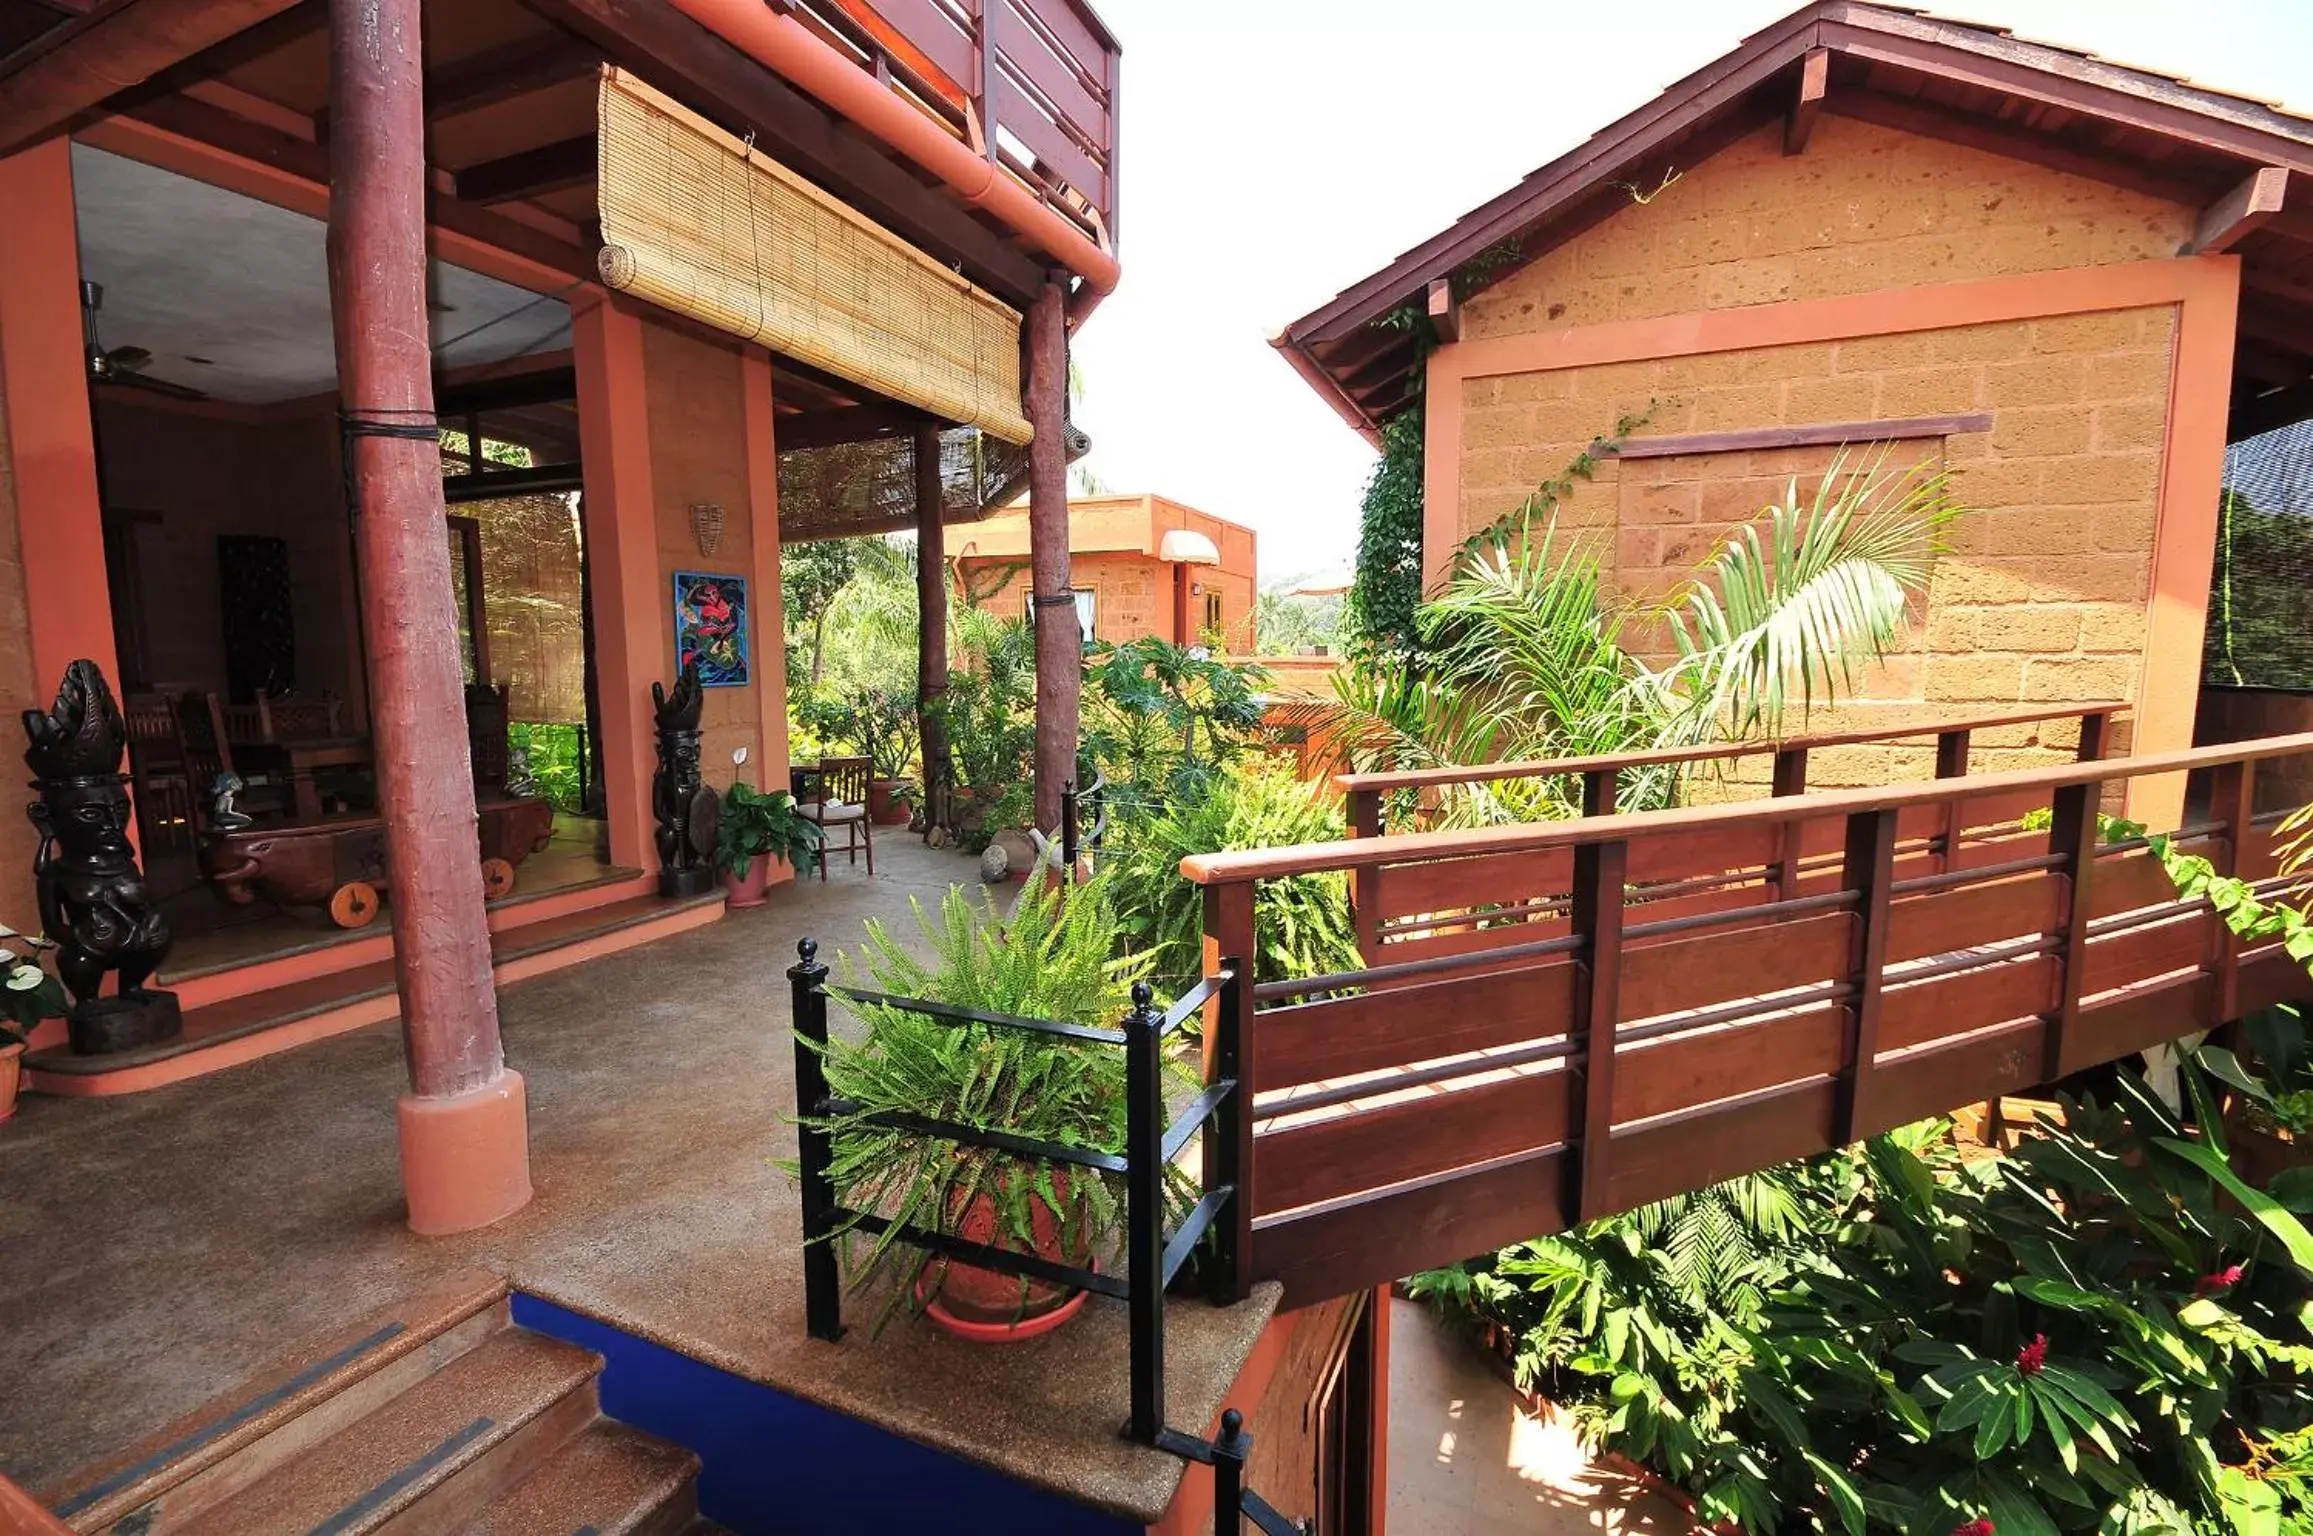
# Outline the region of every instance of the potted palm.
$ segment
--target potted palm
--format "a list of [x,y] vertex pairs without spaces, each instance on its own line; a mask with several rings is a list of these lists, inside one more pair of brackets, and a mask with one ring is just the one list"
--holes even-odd
[[[1123,1174],[1060,1166],[990,1147],[965,1146],[904,1128],[927,1118],[958,1122],[1023,1138],[1120,1153],[1126,1133],[1126,1060],[1116,1046],[1014,1027],[968,1024],[888,1005],[846,1001],[865,1030],[831,1040],[822,1050],[829,1090],[844,1112],[808,1122],[831,1136],[831,1177],[845,1207],[1080,1268],[1111,1261],[1126,1199]],[[1144,959],[1117,959],[1119,931],[1113,902],[1097,877],[1065,899],[1035,887],[1007,915],[951,886],[935,915],[916,905],[921,942],[906,944],[872,920],[859,956],[842,958],[842,980],[867,990],[987,1013],[1112,1028],[1130,1007],[1130,987],[1148,969]],[[886,1231],[854,1257],[853,1284],[890,1283],[885,1319],[904,1306],[954,1335],[993,1343],[1028,1338],[1058,1327],[1082,1307],[1083,1292],[932,1256]]]
[[717,832],[716,854],[731,909],[763,905],[772,861],[779,861],[807,873],[818,854],[821,830],[798,812],[793,796],[785,791],[761,792],[743,780],[737,780],[723,797]]
[[54,946],[40,936],[20,935],[0,924],[0,952],[0,1121],[14,1114],[21,1082],[22,1057],[34,1032],[44,1020],[65,1017],[70,1005],[61,983],[40,964],[39,953]]

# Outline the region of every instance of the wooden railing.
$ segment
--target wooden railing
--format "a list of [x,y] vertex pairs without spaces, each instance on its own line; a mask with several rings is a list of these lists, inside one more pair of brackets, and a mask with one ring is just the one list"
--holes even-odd
[[[2124,703],[2100,701],[2010,710],[1943,721],[1752,742],[1715,743],[1628,753],[1336,775],[1332,783],[1344,794],[1352,837],[1378,836],[1384,831],[1384,807],[1392,796],[1408,791],[1424,794],[1452,786],[1561,778],[1579,780],[1584,815],[1613,814],[1623,774],[1652,768],[1721,765],[1746,758],[1772,756],[1770,795],[1779,798],[1806,793],[1812,754],[1836,748],[1934,738],[1933,778],[1950,780],[1967,774],[1974,736],[1999,729],[2078,720],[2076,761],[2094,761],[2105,755],[2114,721],[2128,710]],[[1402,880],[1384,883],[1376,869],[1366,868],[1352,878],[1352,909],[1360,949],[1369,964],[1379,962],[1384,948],[1409,939],[1419,942],[1436,908],[1426,885]],[[1946,858],[1964,853],[1965,838],[1956,824],[1937,829],[1935,851]],[[1796,854],[1779,862],[1777,873],[1787,895],[1804,867]]]
[[1119,49],[1113,36],[1085,0],[795,0],[794,8],[826,36],[980,152],[1021,178],[1048,203],[1105,243],[1112,242],[1116,224],[1116,125]]
[[[2098,808],[2106,791],[2138,776],[2204,772],[2212,790],[2206,815],[2177,832],[2177,845],[2244,879],[2276,879],[2271,822],[2253,813],[2258,764],[2313,754],[2313,733],[2185,752],[1736,804],[1190,857],[1181,871],[1204,888],[1208,969],[1251,989],[1233,1075],[1255,1087],[1257,1125],[1241,1155],[1251,1198],[1239,1201],[1249,1278],[1282,1280],[1289,1305],[1329,1297],[1811,1153],[1973,1101],[2019,1090],[2312,991],[2306,971],[2273,942],[2245,949],[2201,901],[2183,899],[2142,839],[2099,844]],[[1262,881],[1330,872],[1370,872],[1399,912],[1428,912],[1428,926],[1358,972],[1308,978],[1253,977],[1255,889]],[[2050,815],[2045,831],[2021,825],[2035,809]]]

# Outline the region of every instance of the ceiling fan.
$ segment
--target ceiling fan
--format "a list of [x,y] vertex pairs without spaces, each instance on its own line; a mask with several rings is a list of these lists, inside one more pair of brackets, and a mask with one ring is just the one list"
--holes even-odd
[[86,370],[90,384],[110,384],[140,389],[180,399],[199,400],[210,398],[205,391],[144,374],[154,359],[150,350],[134,344],[105,349],[98,331],[98,315],[103,303],[103,286],[85,279],[80,285],[83,314]]

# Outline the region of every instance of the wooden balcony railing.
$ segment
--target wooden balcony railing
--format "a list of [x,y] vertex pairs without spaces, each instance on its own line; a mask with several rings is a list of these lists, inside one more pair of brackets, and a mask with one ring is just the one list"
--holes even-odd
[[1084,0],[792,0],[792,11],[976,149],[1017,177],[1103,244],[1113,244],[1116,227],[1118,43]]
[[[1949,779],[1967,774],[1974,735],[2000,729],[2078,719],[2076,761],[2094,761],[2105,755],[2113,722],[2128,711],[2124,703],[2099,701],[2002,711],[1933,723],[1810,735],[1771,741],[1716,743],[1629,753],[1336,775],[1332,782],[1345,796],[1351,837],[1380,836],[1389,799],[1408,790],[1424,794],[1451,786],[1562,778],[1579,780],[1584,815],[1613,814],[1623,774],[1659,767],[1717,766],[1752,757],[1772,756],[1770,794],[1776,798],[1806,793],[1812,754],[1836,748],[1935,738],[1934,778]],[[1365,868],[1352,877],[1352,908],[1360,950],[1369,964],[1378,963],[1386,946],[1424,939],[1434,908],[1425,889],[1401,880],[1385,884],[1377,869]],[[1947,860],[1966,857],[1963,829],[1949,824],[1934,832],[1934,851]],[[1780,861],[1776,874],[1787,895],[1804,867],[1799,857]]]
[[[2258,765],[2313,754],[2313,733],[2183,752],[1726,805],[1450,832],[1399,834],[1184,860],[1183,875],[1204,886],[1208,971],[1231,970],[1247,1019],[1229,1075],[1254,1087],[1256,1112],[1239,1159],[1246,1278],[1282,1280],[1289,1305],[1329,1297],[1811,1153],[1973,1101],[2018,1090],[2312,992],[2307,972],[2274,942],[2245,948],[2201,900],[2184,900],[2142,839],[2099,844],[2098,806],[2107,788],[2143,776],[2205,771],[2213,789],[2207,816],[2177,832],[2177,845],[2246,880],[2276,880],[2272,822],[2253,813]],[[1370,872],[1393,912],[1424,915],[1365,970],[1312,978],[1252,977],[1254,898],[1260,881],[1328,872]],[[2050,828],[2025,830],[2027,813],[2045,809]]]

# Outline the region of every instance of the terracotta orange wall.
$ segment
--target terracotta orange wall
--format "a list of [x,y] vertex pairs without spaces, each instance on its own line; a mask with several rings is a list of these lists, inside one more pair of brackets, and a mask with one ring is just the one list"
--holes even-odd
[[359,697],[347,612],[353,607],[353,581],[337,478],[334,432],[329,417],[313,415],[259,424],[107,400],[99,403],[97,416],[108,507],[155,517],[136,524],[135,539],[147,649],[154,685],[224,691],[226,675],[216,541],[221,534],[281,537],[288,545],[299,693]]
[[[6,372],[0,369],[0,719],[14,724],[23,710],[44,705],[33,671],[33,652],[24,567],[18,537],[20,511],[19,486],[12,455]],[[22,774],[11,774],[0,800],[0,921],[20,931],[36,931],[41,925],[35,906],[31,870],[37,839],[22,810],[30,795],[21,787]],[[7,337],[0,332],[0,348],[6,347]]]
[[[1972,509],[1934,573],[1902,655],[1867,679],[1850,714],[1892,722],[2021,701],[2133,699],[2143,747],[2184,746],[2189,741],[2231,344],[2232,258],[2171,259],[2196,211],[2004,158],[1829,115],[1802,157],[1782,156],[1779,127],[1761,131],[1468,301],[1462,343],[1438,349],[1431,363],[1427,537],[1433,555],[1512,508],[1623,412],[1654,408],[1639,437],[1986,411],[1990,430],[1897,445],[1895,461],[1940,460],[1959,472],[1958,496]],[[1632,596],[1657,596],[1799,475],[1803,494],[1829,457],[1820,448],[1610,461],[1564,505],[1562,522],[1603,539],[1617,584]],[[2024,766],[2070,751],[2069,727],[1985,734],[1978,766]],[[1877,782],[1921,766],[1885,747],[1824,755],[1817,782]]]
[[[1222,599],[1221,626],[1228,649],[1243,655],[1252,649],[1257,580],[1257,536],[1251,529],[1159,496],[1073,498],[1070,503],[1072,584],[1097,592],[1099,637],[1122,642],[1151,635],[1173,638],[1175,581],[1173,566],[1154,557],[1165,532],[1180,527],[1206,535],[1221,553],[1221,565],[1194,567],[1190,581],[1203,590],[1192,596],[1190,623],[1197,632],[1204,628],[1204,594],[1218,592]],[[1007,618],[1022,615],[1028,589],[1026,513],[1006,513],[980,524],[950,531],[949,548],[962,571],[984,582],[999,568],[1021,564],[982,604]]]

